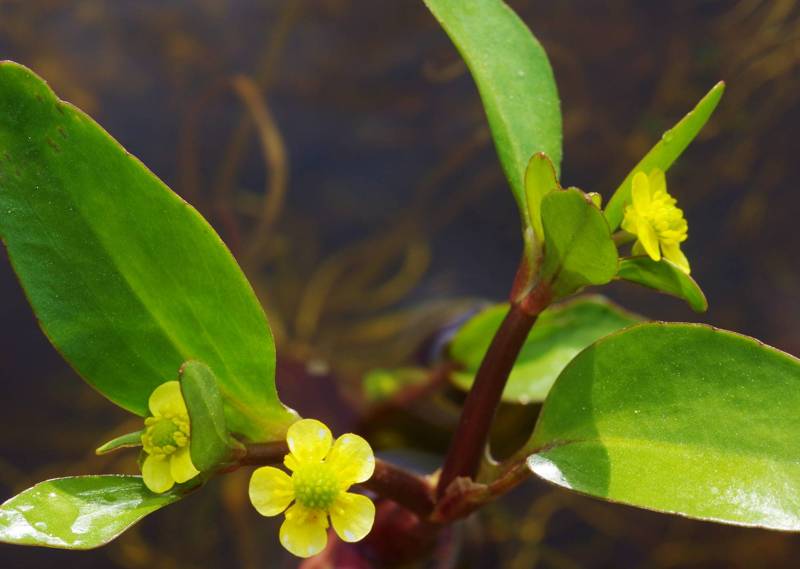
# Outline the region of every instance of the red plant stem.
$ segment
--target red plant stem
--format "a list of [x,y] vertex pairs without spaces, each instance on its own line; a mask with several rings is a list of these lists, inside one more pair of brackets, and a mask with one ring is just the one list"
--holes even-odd
[[510,309],[493,339],[476,375],[472,388],[468,394],[440,476],[436,496],[441,497],[453,481],[459,477],[475,478],[489,435],[489,430],[513,365],[538,315],[539,310],[533,311],[525,308],[517,303],[512,303]]
[[380,496],[394,501],[412,512],[422,519],[426,519],[434,509],[434,490],[431,484],[424,478],[390,463],[376,459],[375,472],[369,480],[361,484],[361,486],[374,492]]
[[[433,510],[434,505],[432,485],[424,478],[380,459],[376,459],[375,471],[372,477],[361,486],[376,493],[381,497],[390,499],[423,519],[427,518]],[[281,463],[289,450],[286,442],[247,444],[246,453],[238,459],[238,465],[272,465]]]

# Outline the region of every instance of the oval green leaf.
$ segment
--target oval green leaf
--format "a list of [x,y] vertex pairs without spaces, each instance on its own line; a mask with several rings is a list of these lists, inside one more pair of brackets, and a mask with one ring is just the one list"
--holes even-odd
[[528,218],[523,177],[529,160],[534,153],[543,152],[549,156],[558,172],[562,154],[562,122],[558,94],[552,70],[545,51],[527,27],[502,0],[424,0],[427,6],[450,37],[466,63],[478,88],[492,133],[499,158],[524,220]]
[[[578,298],[565,304],[552,306],[541,313],[529,334],[512,369],[503,396],[503,401],[522,404],[542,401],[563,369],[580,351],[604,336],[641,321],[641,317],[626,311],[602,297],[592,296]],[[486,309],[471,319],[458,331],[449,348],[450,357],[460,366],[460,370],[452,374],[453,383],[466,391],[470,388],[482,360],[493,338],[508,310],[508,304],[501,304]]]
[[684,151],[706,123],[717,106],[723,94],[725,87],[724,82],[719,82],[704,96],[694,109],[690,112],[671,129],[664,133],[659,141],[634,168],[627,176],[607,204],[605,214],[612,232],[620,226],[624,213],[625,206],[630,202],[631,186],[634,175],[640,171],[648,173],[655,168],[659,168],[665,172]]
[[676,297],[685,300],[695,312],[705,312],[708,308],[708,302],[702,290],[693,278],[667,259],[663,258],[659,261],[655,261],[645,255],[639,257],[625,258],[620,261],[617,278],[633,282]]
[[800,531],[800,433],[800,360],[753,339],[702,325],[651,323],[632,327],[601,340],[575,358],[556,381],[544,405],[529,448],[535,453],[527,460],[531,469],[544,479],[585,494],[650,509],[719,522]]
[[0,506],[0,542],[22,545],[30,545],[69,549],[93,549],[109,542],[147,515],[180,499],[181,495],[176,492],[154,494],[146,488],[141,478],[136,476],[103,475],[60,478],[42,482],[12,498]]
[[208,366],[199,361],[189,361],[182,366],[180,372],[180,386],[187,408],[191,424],[190,451],[192,462],[199,471],[204,472],[212,470],[226,463],[230,460],[235,445],[227,430],[222,397],[217,382],[217,378]]
[[558,298],[569,295],[586,286],[608,283],[617,273],[618,255],[606,221],[602,213],[588,196],[576,188],[551,192],[542,199],[541,208],[543,228],[545,239],[545,253],[540,278],[549,284],[553,297]]
[[280,439],[295,416],[279,402],[274,384],[275,364],[274,343],[262,309],[251,288],[229,251],[204,219],[79,109],[57,99],[46,83],[25,67],[9,62],[0,62],[0,232],[12,263],[47,337],[85,380],[118,405],[144,417],[149,395],[157,386],[172,378],[183,362],[196,357],[209,363],[217,372],[231,429],[253,440]]

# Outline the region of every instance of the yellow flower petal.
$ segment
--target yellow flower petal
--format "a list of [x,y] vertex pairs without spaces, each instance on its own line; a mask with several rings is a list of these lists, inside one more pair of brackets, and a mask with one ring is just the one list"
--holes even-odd
[[658,237],[654,228],[645,220],[640,220],[638,226],[637,235],[639,241],[646,252],[652,259],[657,261],[661,259]]
[[142,468],[143,479],[146,486],[154,493],[162,493],[172,488],[175,483],[170,471],[170,461],[165,457],[152,455],[148,455],[145,459]]
[[287,434],[287,442],[291,452],[299,462],[318,462],[323,460],[329,452],[332,442],[332,436],[330,430],[322,422],[312,419],[303,419],[296,422],[289,427]]
[[155,389],[150,396],[149,401],[149,409],[154,416],[160,416],[168,413],[179,414],[187,414],[186,406],[180,389],[180,385],[178,381],[169,381],[162,384]]
[[279,536],[281,544],[291,553],[299,557],[306,558],[320,553],[325,547],[327,543],[327,530],[328,525],[326,513],[320,510],[310,510],[296,503],[287,511],[285,520],[281,526]]
[[300,465],[297,459],[293,454],[289,453],[284,458],[284,466],[291,471],[297,470]]
[[680,245],[676,243],[669,243],[671,244],[662,243],[662,247],[665,258],[672,262],[680,268],[687,274],[690,274],[690,268],[688,260],[680,249]]
[[664,171],[659,168],[654,168],[650,173],[648,177],[650,193],[651,196],[659,192],[666,192],[666,182],[665,175]]
[[647,255],[647,253],[644,249],[640,241],[638,240],[633,243],[631,252],[633,256],[642,256]]
[[371,531],[375,517],[375,506],[370,499],[362,495],[347,493],[342,493],[330,510],[331,521],[334,529],[340,538],[347,542],[356,542],[361,540]]
[[170,462],[170,470],[172,478],[178,483],[183,483],[197,476],[199,472],[192,463],[189,446],[185,446],[169,456]]
[[632,183],[632,201],[633,205],[636,210],[641,210],[649,208],[651,201],[652,189],[647,175],[640,171],[635,174]]
[[349,433],[341,436],[336,440],[326,462],[331,465],[340,481],[342,489],[349,488],[352,484],[366,481],[372,476],[375,466],[375,460],[373,452],[369,444],[362,437]]
[[249,484],[249,496],[252,504],[259,513],[264,516],[274,516],[284,511],[294,498],[294,491],[291,477],[284,472],[274,467],[261,467],[254,471]]

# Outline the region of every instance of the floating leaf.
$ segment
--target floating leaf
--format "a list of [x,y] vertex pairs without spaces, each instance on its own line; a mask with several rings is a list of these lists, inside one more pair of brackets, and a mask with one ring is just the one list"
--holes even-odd
[[109,542],[147,515],[180,499],[181,495],[175,491],[162,494],[150,493],[139,476],[102,475],[61,478],[44,481],[5,502],[0,508],[0,542],[68,549],[89,549],[101,546]]
[[192,463],[201,472],[209,471],[227,462],[231,457],[232,450],[235,446],[226,427],[223,404],[216,377],[210,368],[202,362],[189,361],[182,366],[180,372],[180,386],[189,414],[191,427],[190,448]]
[[617,272],[617,250],[612,239],[604,216],[590,198],[577,188],[554,191],[543,198],[541,206],[545,240],[545,254],[540,278],[549,283],[554,298],[566,296],[585,286],[604,284],[610,281]]
[[6,61],[0,64],[0,235],[7,246],[10,259],[47,337],[84,379],[115,403],[142,416],[146,414],[148,397],[157,386],[173,377],[183,361],[200,358],[216,369],[231,429],[253,440],[279,439],[296,416],[279,403],[274,383],[275,365],[274,343],[261,306],[233,257],[207,222],[80,110],[57,99],[45,82],[23,66]]
[[654,261],[648,256],[621,259],[617,276],[618,278],[636,283],[671,295],[686,301],[695,312],[705,312],[708,307],[706,298],[696,281],[677,266],[668,260],[663,258],[659,261]]
[[640,171],[648,173],[655,168],[661,168],[665,173],[697,135],[708,120],[718,104],[723,94],[725,86],[724,82],[718,82],[709,92],[697,105],[697,106],[671,129],[664,133],[661,139],[630,172],[616,191],[608,203],[605,214],[612,231],[618,228],[623,218],[625,205],[630,203],[631,188],[632,180],[635,174]]
[[800,401],[800,360],[750,338],[702,325],[650,323],[629,328],[599,341],[576,357],[556,381],[544,405],[529,448],[534,452],[527,462],[533,471],[546,480],[593,496],[660,511],[728,523],[800,531],[800,439],[798,428]]
[[562,131],[560,105],[554,77],[544,49],[517,15],[502,0],[424,0],[426,4],[450,37],[465,61],[477,85],[493,136],[498,154],[523,218],[527,220],[527,207],[525,197],[524,174],[530,157],[539,151],[547,154],[558,172],[562,153]]
[[[595,341],[622,328],[641,321],[641,317],[625,311],[602,297],[594,296],[579,298],[565,304],[552,306],[541,313],[524,344],[509,377],[503,396],[504,401],[515,403],[538,402],[544,400],[553,383],[564,368],[579,352]],[[492,340],[508,310],[508,304],[501,304],[486,309],[474,317],[462,327],[454,338],[449,351],[451,357],[461,368],[452,375],[455,384],[465,390],[470,388],[482,360]]]

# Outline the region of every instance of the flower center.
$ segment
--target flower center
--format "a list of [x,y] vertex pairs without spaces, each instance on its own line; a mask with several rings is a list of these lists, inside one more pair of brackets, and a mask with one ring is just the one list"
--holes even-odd
[[679,243],[685,241],[688,235],[688,225],[680,208],[676,207],[676,200],[664,191],[654,193],[649,207],[640,212],[642,216],[654,229],[660,242],[673,243]]
[[292,477],[296,500],[301,505],[311,509],[327,509],[332,506],[340,491],[338,478],[332,468],[326,463],[302,465],[295,470]]
[[146,429],[142,437],[143,449],[150,455],[169,455],[188,444],[189,426],[188,416],[165,415],[158,417],[148,417],[145,421]]

